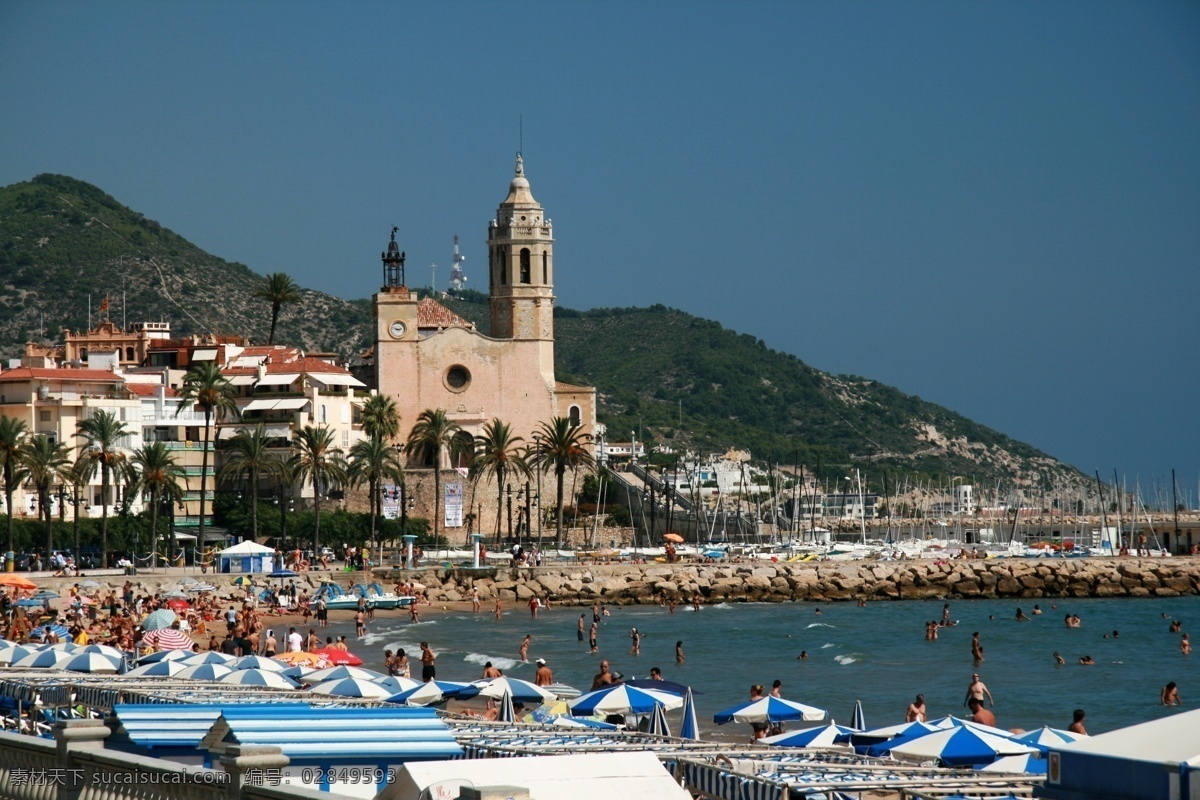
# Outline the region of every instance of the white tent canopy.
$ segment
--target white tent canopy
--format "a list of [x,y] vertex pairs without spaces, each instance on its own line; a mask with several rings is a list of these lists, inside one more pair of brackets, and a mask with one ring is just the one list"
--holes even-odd
[[273,548],[258,544],[250,540],[245,541],[219,552],[218,556],[227,557],[273,554],[274,550]]
[[460,787],[505,786],[527,788],[532,800],[559,800],[568,796],[572,800],[690,800],[691,795],[672,778],[652,752],[633,752],[415,762],[405,764],[394,781],[378,794],[379,800],[419,800],[424,790],[434,786],[448,794],[438,796],[458,797]]

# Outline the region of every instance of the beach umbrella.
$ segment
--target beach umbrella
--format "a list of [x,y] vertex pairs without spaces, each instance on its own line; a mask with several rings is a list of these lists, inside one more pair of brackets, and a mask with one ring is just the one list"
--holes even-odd
[[19,661],[14,662],[10,665],[16,669],[39,669],[54,670],[63,669],[65,664],[73,658],[74,654],[61,650],[45,649],[25,656]]
[[685,739],[696,740],[700,739],[698,722],[695,707],[693,692],[689,689],[684,697],[684,701],[680,731],[680,737]]
[[21,660],[31,654],[39,652],[43,649],[41,646],[33,645],[17,645],[9,643],[0,649],[0,665],[8,665]]
[[386,676],[380,679],[376,679],[375,682],[388,689],[394,694],[416,688],[422,684],[416,680],[395,676]]
[[118,659],[123,661],[127,654],[119,649],[110,645],[98,644],[90,644],[81,647],[76,653],[96,653]]
[[182,589],[177,587],[172,589],[167,594],[163,595],[164,599],[178,599],[187,600],[189,595]]
[[618,729],[616,725],[584,717],[574,717],[567,715],[552,715],[541,723],[557,727],[580,729],[592,729],[613,730]]
[[294,651],[276,655],[273,658],[283,663],[294,666],[299,665],[304,665],[316,669],[323,669],[333,665],[325,658],[316,654],[304,651]]
[[208,664],[220,665],[229,668],[238,660],[238,657],[226,654],[216,651],[208,651],[204,652],[195,652],[180,660],[187,666],[196,666]]
[[143,637],[142,644],[155,647],[160,650],[172,650],[181,649],[190,650],[194,645],[193,640],[186,634],[177,628],[169,627],[150,631]]
[[596,691],[587,693],[567,702],[573,715],[614,714],[651,714],[657,706],[669,709],[679,708],[683,703],[683,698],[672,694],[617,684]]
[[759,741],[764,744],[781,747],[832,747],[838,745],[840,740],[844,743],[850,734],[856,733],[853,729],[830,723],[830,724],[788,732],[764,738]]
[[913,722],[909,723],[902,723],[853,733],[852,737],[855,742],[865,742],[869,740],[883,741],[900,737],[912,737],[916,735],[920,735],[942,729],[927,722]]
[[191,606],[189,601],[185,599],[172,599],[167,601],[166,606],[169,609],[176,612],[188,610]]
[[174,660],[162,660],[141,665],[124,673],[124,677],[171,677],[189,668],[179,659]]
[[513,678],[502,677],[477,681],[471,684],[472,688],[463,690],[460,694],[461,699],[477,696],[498,700],[506,693],[510,694],[514,703],[522,703],[528,705],[539,705],[556,701],[556,696],[550,692],[529,682]]
[[670,542],[677,543],[682,543],[685,541],[683,536],[675,533],[667,533],[663,535],[663,539]]
[[510,723],[517,722],[516,713],[512,696],[509,692],[505,692],[499,700],[499,709],[497,717],[497,721]]
[[458,696],[460,692],[472,685],[468,683],[435,680],[419,684],[413,688],[400,692],[387,698],[388,702],[413,706],[422,706],[433,705]]
[[286,677],[293,679],[299,682],[305,683],[309,682],[306,678],[317,670],[312,667],[302,664],[292,666],[282,665],[286,667],[280,674]]
[[172,611],[168,609],[160,609],[148,614],[142,622],[141,626],[144,631],[150,631],[168,628],[178,619],[177,615]]
[[856,700],[852,716],[850,727],[856,731],[862,731],[866,729],[865,716],[862,705],[861,700]]
[[5,586],[16,589],[29,590],[34,590],[38,588],[37,584],[30,580],[14,573],[6,573],[0,572],[0,586]]
[[285,569],[280,569],[268,574],[268,577],[273,578],[289,578],[298,577],[297,573],[291,570]]
[[740,704],[715,715],[714,720],[718,725],[733,721],[747,723],[767,723],[797,720],[820,721],[826,717],[827,712],[821,709],[784,699],[768,696]]
[[31,598],[25,598],[15,601],[12,605],[16,607],[29,608],[40,608],[44,606],[43,600],[41,600],[30,597]]
[[325,668],[312,673],[305,677],[311,682],[320,683],[333,680],[354,679],[374,681],[379,681],[388,676],[369,669],[342,665]]
[[40,600],[48,600],[59,599],[60,595],[52,591],[46,589],[42,589],[33,595],[33,599]]
[[76,652],[65,664],[64,668],[71,671],[91,673],[117,673],[123,668],[123,658],[117,658],[99,653]]
[[930,724],[936,728],[943,729],[954,727],[967,727],[982,732],[1001,737],[1011,738],[1010,732],[1006,730],[976,722],[972,720],[956,717],[952,715],[947,716],[934,720]]
[[661,705],[655,705],[651,717],[651,723],[648,732],[653,735],[670,736],[671,734],[668,722],[666,718],[665,711]]
[[168,660],[186,659],[196,655],[195,652],[189,649],[170,649],[159,651],[142,656],[136,660],[138,664],[145,664]]
[[210,663],[188,665],[174,676],[181,679],[204,681],[216,681],[233,672],[230,668],[222,664]]
[[1011,773],[1042,774],[1047,774],[1047,761],[1032,754],[1007,756],[998,759],[992,763],[979,768],[979,771]]
[[1044,726],[1033,731],[1011,737],[1016,741],[1033,746],[1042,753],[1046,753],[1051,747],[1055,747],[1078,740],[1082,735],[1067,731]]
[[992,762],[999,756],[1026,754],[1036,752],[1036,748],[1015,741],[1010,738],[998,736],[962,726],[955,726],[919,736],[898,744],[888,743],[888,752],[895,758],[927,761],[935,758],[947,767],[964,766]]
[[[32,631],[31,635],[36,634],[40,635],[44,637],[51,633],[55,636],[61,639],[69,639],[70,634],[69,630],[66,626],[59,624],[52,624],[50,625],[39,626]],[[68,645],[71,642],[61,642]]]
[[100,588],[100,584],[96,581],[90,579],[81,583],[80,586],[81,588],[90,589],[96,589]]
[[241,575],[234,578],[230,581],[233,586],[248,586],[253,585],[253,579],[249,576],[245,575]]
[[250,655],[239,658],[236,662],[227,665],[236,670],[258,669],[271,672],[282,673],[289,668],[284,664],[272,658],[254,655]]
[[671,681],[650,679],[633,679],[621,681],[624,685],[642,689],[646,689],[673,694],[683,697],[690,691],[695,695],[703,694],[703,692],[692,690],[689,686]]
[[74,653],[83,649],[83,645],[78,645],[69,639],[51,644],[44,645],[45,648],[60,650],[65,652]]
[[324,656],[332,665],[345,665],[355,667],[359,667],[364,663],[360,658],[349,652],[332,647],[327,647],[311,651],[317,655]]
[[253,686],[284,689],[298,689],[298,684],[290,679],[276,672],[261,669],[249,668],[234,670],[219,678],[219,682],[226,684],[246,686]]
[[383,700],[395,693],[391,690],[373,681],[353,678],[346,678],[339,680],[331,680],[317,684],[310,689],[313,693],[322,695],[374,699]]
[[187,592],[195,593],[215,591],[216,587],[210,584],[201,583],[199,584],[189,585],[186,590]]

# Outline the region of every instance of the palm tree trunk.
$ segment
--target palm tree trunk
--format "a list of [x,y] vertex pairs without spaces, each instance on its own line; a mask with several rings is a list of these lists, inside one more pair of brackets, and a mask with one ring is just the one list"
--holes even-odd
[[272,317],[268,345],[272,345],[276,329],[278,317],[281,309],[281,304],[275,301],[272,305]]
[[[374,548],[376,540],[376,531],[377,517],[376,512],[379,505],[378,498],[378,483],[376,479],[372,477],[369,481],[370,500],[369,505],[369,510],[371,522],[370,529],[370,539],[371,547]],[[382,552],[382,546],[379,551]]]
[[5,491],[7,520],[7,552],[13,552],[14,544],[14,529],[12,504],[13,500],[11,456],[5,461],[4,470]]
[[257,543],[258,533],[258,473],[256,469],[251,472],[251,484],[252,522],[252,537]]
[[38,490],[39,499],[39,503],[45,517],[46,525],[47,565],[53,564],[53,529],[52,527],[53,519],[48,500],[48,492],[40,486]]
[[151,565],[152,570],[157,567],[157,541],[158,537],[157,520],[157,512],[158,508],[157,493],[156,489],[151,489],[151,498],[150,496],[151,510],[150,543],[152,552]]
[[108,497],[107,497],[109,486],[109,466],[107,462],[103,462],[101,466],[102,478],[102,496],[101,545],[102,552],[101,557],[101,563],[106,570],[109,565],[109,558],[107,545]]
[[434,475],[435,481],[435,496],[433,506],[433,538],[435,546],[439,540],[440,517],[441,503],[440,478],[440,464],[441,448],[439,447],[435,453]]
[[498,486],[497,494],[496,531],[495,542],[499,544],[501,536],[501,511],[503,504],[504,476],[502,470],[497,470],[496,475]]
[[561,547],[562,542],[563,516],[564,505],[563,496],[565,465],[560,464],[556,467],[557,489],[557,509],[556,532],[556,543],[557,547]]
[[[207,480],[211,414],[211,409],[205,407],[204,420],[202,463],[197,541],[198,545],[202,547],[204,542],[205,502],[205,489]],[[173,525],[168,534],[169,551],[173,552],[174,538]]]
[[82,567],[81,563],[80,544],[79,496],[79,486],[73,486],[73,521],[74,549],[73,553],[76,563],[77,569]]
[[313,538],[313,562],[317,561],[320,556],[319,535],[320,513],[320,472],[315,469],[313,475],[314,497],[314,508],[315,520]]

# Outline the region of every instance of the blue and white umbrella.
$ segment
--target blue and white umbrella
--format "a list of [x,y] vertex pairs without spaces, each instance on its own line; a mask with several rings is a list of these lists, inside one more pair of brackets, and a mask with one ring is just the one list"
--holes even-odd
[[142,620],[141,627],[144,631],[151,631],[169,628],[178,618],[174,611],[167,609],[159,609],[149,614]]
[[448,699],[456,697],[472,684],[466,683],[433,680],[396,694],[388,698],[388,702],[413,706],[424,706],[436,704]]
[[159,651],[142,656],[137,659],[137,663],[141,665],[165,661],[182,660],[191,658],[197,655],[194,651],[181,649]]
[[123,668],[124,662],[122,658],[117,658],[99,653],[77,653],[72,653],[70,659],[64,664],[63,668],[72,671],[91,673],[115,674]]
[[383,700],[395,693],[391,690],[373,681],[351,678],[346,678],[339,680],[332,680],[321,683],[312,687],[310,691],[316,694],[332,696],[353,697]]
[[1035,774],[1046,774],[1048,763],[1045,759],[1037,757],[1034,753],[1025,755],[1005,756],[988,765],[979,768],[979,771]]
[[1047,752],[1050,748],[1073,742],[1079,739],[1081,735],[1067,731],[1044,726],[1035,730],[1013,737],[1016,741],[1033,746],[1043,753]]
[[237,661],[227,665],[236,670],[244,670],[255,669],[278,673],[282,673],[289,668],[283,663],[270,658],[254,655],[240,657]]
[[787,732],[765,738],[759,741],[764,744],[781,747],[834,747],[846,742],[855,730],[831,723],[827,725]]
[[310,683],[307,677],[319,671],[309,665],[299,664],[290,666],[284,665],[286,668],[280,674],[293,679],[306,683]]
[[398,694],[402,692],[417,688],[421,683],[413,679],[396,676],[386,676],[373,681],[386,689],[390,690],[390,694]]
[[584,717],[574,717],[566,715],[551,715],[545,720],[538,720],[544,724],[559,727],[578,729],[586,729],[617,730],[616,725]]
[[12,603],[12,606],[24,608],[40,608],[45,604],[40,600],[32,598],[23,598]]
[[180,659],[186,666],[215,665],[220,665],[228,668],[239,659],[235,656],[229,655],[215,651],[208,651],[201,653],[192,653],[184,658]]
[[377,682],[388,676],[372,670],[359,667],[353,667],[342,665],[318,670],[305,676],[307,681],[311,683],[318,683],[346,679],[357,679]]
[[118,648],[107,645],[99,644],[90,644],[85,646],[74,652],[79,653],[96,653],[114,658],[123,661],[127,654]]
[[44,648],[60,650],[65,652],[74,653],[81,651],[84,646],[75,644],[74,642],[68,639],[68,640],[45,645]]
[[851,741],[857,745],[862,745],[860,752],[866,755],[874,757],[881,757],[886,756],[891,746],[907,742],[937,731],[947,729],[922,722],[914,722],[895,725],[852,734]]
[[1037,752],[1034,747],[1017,742],[1010,738],[997,736],[960,725],[931,733],[897,744],[889,743],[888,751],[893,758],[917,760],[923,761],[937,759],[947,766],[967,766],[992,762],[999,756],[1027,754]]
[[199,583],[197,584],[189,585],[186,589],[186,591],[194,593],[208,592],[215,591],[216,587],[210,584]]
[[690,688],[684,698],[684,703],[682,713],[682,720],[680,730],[680,737],[685,739],[696,740],[700,740],[700,735],[693,694]]
[[657,707],[668,709],[678,708],[683,705],[683,699],[677,695],[645,689],[640,689],[622,684],[618,684],[588,693],[567,702],[567,704],[573,715],[584,716],[596,714],[650,714]]
[[768,696],[745,702],[714,715],[714,721],[718,724],[724,724],[732,721],[746,723],[768,723],[798,720],[817,721],[825,719],[827,711],[785,699]]
[[553,702],[557,699],[556,695],[527,681],[505,677],[491,679],[472,682],[472,688],[464,690],[460,693],[460,698],[465,699],[470,697],[479,696],[497,700],[501,699],[505,693],[511,695],[513,702],[528,705],[538,705]]
[[298,684],[292,680],[283,676],[277,672],[253,668],[234,670],[219,678],[219,682],[225,684],[274,688],[283,689],[298,689]]
[[16,669],[43,669],[52,670],[65,669],[64,665],[73,658],[74,654],[61,650],[48,648],[27,655],[19,661],[14,662],[10,665]]
[[666,736],[671,736],[669,724],[666,718],[665,711],[661,705],[656,705],[651,714],[651,722],[648,733],[655,735]]
[[856,700],[852,716],[850,727],[857,731],[862,731],[866,730],[865,717],[861,700]]
[[124,677],[172,677],[189,668],[179,659],[169,660],[165,659],[154,662],[144,664],[126,672]]
[[18,645],[9,643],[0,649],[0,665],[7,665],[20,660],[31,654],[38,652],[43,648],[39,645]]
[[189,665],[183,670],[177,673],[174,677],[181,679],[204,681],[217,681],[234,671],[222,664],[212,663],[202,663],[204,664]]
[[517,717],[512,696],[509,692],[505,692],[499,700],[499,707],[497,721],[501,722],[512,723],[517,721]]

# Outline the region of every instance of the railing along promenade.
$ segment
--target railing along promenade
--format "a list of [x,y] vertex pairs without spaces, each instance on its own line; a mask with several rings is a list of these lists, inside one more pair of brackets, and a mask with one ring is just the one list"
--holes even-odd
[[0,732],[0,800],[337,800],[346,796],[294,786],[257,786],[258,776],[285,767],[289,762],[277,747],[229,745],[219,760],[220,769],[209,769],[105,749],[104,742],[111,730],[100,720],[69,720],[55,725],[53,741],[9,732]]

